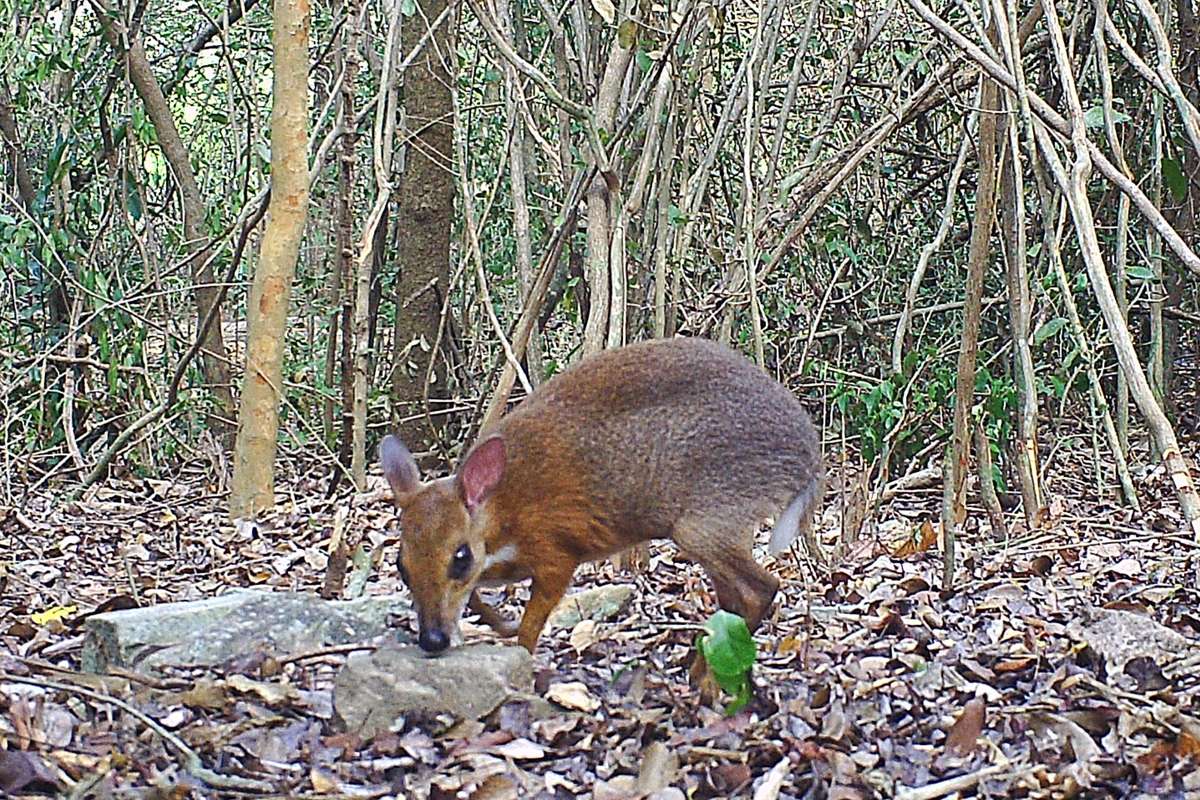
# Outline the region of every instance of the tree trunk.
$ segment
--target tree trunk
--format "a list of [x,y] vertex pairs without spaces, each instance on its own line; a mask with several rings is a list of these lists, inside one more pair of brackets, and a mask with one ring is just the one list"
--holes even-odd
[[0,133],[8,147],[12,172],[15,176],[18,195],[27,212],[35,214],[36,196],[24,152],[22,141],[17,127],[12,99],[6,86],[0,81]]
[[[522,295],[528,296],[534,280],[529,206],[527,198],[528,168],[537,164],[525,130],[525,117],[521,110],[524,101],[521,75],[511,63],[506,62],[507,92],[507,112],[512,130],[509,148],[510,178],[512,202],[513,230],[516,246],[516,264]],[[528,59],[529,51],[525,29],[521,16],[521,0],[508,0],[500,3],[498,14],[501,30],[512,38],[518,54]],[[525,355],[527,377],[534,388],[541,383],[543,370],[539,331],[536,325],[530,336]]]
[[[199,326],[219,299],[220,292],[208,260],[209,249],[204,224],[206,209],[186,147],[177,128],[170,108],[149,63],[140,37],[129,41],[129,32],[113,11],[105,7],[98,14],[105,38],[118,56],[125,59],[130,80],[142,101],[157,134],[159,146],[179,184],[183,213],[183,227],[188,249]],[[210,423],[220,432],[227,433],[235,411],[220,312],[218,308],[214,321],[205,332],[201,360],[205,378],[215,398],[220,416],[210,417]],[[128,40],[129,50],[123,47]]]
[[357,0],[344,3],[346,18],[343,50],[344,76],[341,91],[341,118],[346,131],[340,142],[339,163],[340,182],[337,211],[337,232],[338,260],[335,279],[340,290],[337,317],[340,330],[330,330],[331,339],[340,339],[339,364],[339,385],[341,396],[340,432],[338,454],[343,469],[350,468],[353,433],[353,323],[355,312],[354,257],[355,248],[354,227],[354,170],[356,158],[357,134],[354,123],[356,78],[361,59],[357,49],[360,32]]
[[958,358],[952,442],[944,475],[946,483],[942,516],[945,549],[943,583],[947,589],[952,584],[954,567],[954,545],[958,526],[966,517],[965,487],[971,452],[970,414],[974,393],[983,283],[989,254],[989,243],[995,214],[997,151],[1000,98],[999,85],[988,77],[981,81],[980,96],[978,164],[979,168],[974,219],[969,247],[964,307],[963,334]]
[[[1029,341],[1032,306],[1026,258],[1024,184],[1017,123],[1006,121],[1003,126],[1008,145],[1001,169],[1001,192],[1004,200],[1000,205],[1001,223],[1005,245],[1009,316],[1014,355],[1013,362],[1014,379],[1019,395],[1016,430],[1016,463],[1026,522],[1032,530],[1044,505],[1039,468],[1037,429],[1037,407],[1038,399],[1032,354]],[[1009,104],[1010,110],[1015,111],[1014,104]]]
[[[452,20],[440,26],[404,74],[404,124],[400,135],[408,143],[396,211],[399,221],[397,262],[399,271],[395,288],[396,314],[392,376],[393,416],[397,433],[414,454],[431,451],[439,434],[433,417],[426,417],[426,377],[432,378],[430,393],[445,380],[437,373],[433,345],[437,337],[442,304],[450,279],[450,240],[454,221],[453,138],[453,82],[456,71],[450,68],[455,58]],[[447,8],[447,0],[420,0],[418,12],[402,22],[400,53],[408,55],[428,31],[427,26]]]
[[[613,192],[618,186],[609,186],[609,176],[602,173],[613,165],[601,165],[587,191],[587,280],[590,290],[590,306],[585,328],[583,347],[584,357],[603,350],[614,338],[609,328],[624,324],[623,308],[618,310],[615,320],[610,321],[613,280],[623,280],[623,252],[614,256],[612,249],[615,243],[624,248],[623,231],[615,237],[620,242],[613,242],[613,212],[621,201]],[[614,38],[595,103],[594,118],[597,129],[612,134],[617,112],[620,91],[633,54],[633,47],[624,47],[621,34],[617,34]],[[619,291],[618,302],[624,302],[624,291]],[[594,164],[596,154],[591,157]]]
[[1129,330],[1122,316],[1110,283],[1100,249],[1091,206],[1087,196],[1087,183],[1092,167],[1084,114],[1072,73],[1061,26],[1052,0],[1042,0],[1062,83],[1068,102],[1074,152],[1069,174],[1059,159],[1049,135],[1044,128],[1038,128],[1039,144],[1058,183],[1067,197],[1088,276],[1114,347],[1119,364],[1128,381],[1132,396],[1146,422],[1156,449],[1176,490],[1182,513],[1195,539],[1200,542],[1200,500],[1191,477],[1190,468],[1180,449],[1173,429],[1141,367]]
[[274,503],[273,468],[278,432],[278,408],[282,393],[282,368],[290,292],[306,220],[309,190],[307,155],[309,0],[275,0],[273,47],[273,103],[271,118],[272,184],[268,216],[257,266],[247,304],[247,341],[246,362],[230,496],[230,514],[235,519],[251,519]]

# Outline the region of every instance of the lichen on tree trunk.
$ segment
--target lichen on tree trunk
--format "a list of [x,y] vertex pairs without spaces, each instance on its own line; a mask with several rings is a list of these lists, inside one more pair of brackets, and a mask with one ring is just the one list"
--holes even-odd
[[234,519],[250,519],[274,503],[273,472],[282,384],[282,361],[286,340],[286,322],[292,282],[307,215],[308,199],[308,72],[309,0],[276,0],[274,9],[273,104],[271,116],[272,189],[260,255],[247,303],[247,340],[246,363],[231,486],[230,513]]
[[[429,421],[438,422],[438,415],[425,416],[426,411],[437,411],[436,405],[426,409],[426,380],[433,377],[427,394],[432,401],[444,382],[433,348],[450,276],[450,245],[454,211],[452,66],[455,58],[452,19],[442,24],[403,75],[404,116],[401,135],[408,141],[403,175],[397,196],[398,232],[398,275],[395,285],[396,318],[394,330],[394,358],[391,380],[393,417],[397,432],[415,454],[432,449],[438,434]],[[440,16],[447,6],[446,0],[420,0],[418,12],[402,21],[401,52],[406,57],[427,32],[427,24]]]

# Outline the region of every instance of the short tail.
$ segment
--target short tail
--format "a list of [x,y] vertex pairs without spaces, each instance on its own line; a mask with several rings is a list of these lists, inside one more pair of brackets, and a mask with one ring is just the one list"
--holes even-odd
[[823,493],[823,481],[817,479],[811,481],[796,494],[776,523],[772,531],[767,549],[772,556],[777,555],[788,549],[795,541],[802,531],[809,529],[812,524],[815,509]]

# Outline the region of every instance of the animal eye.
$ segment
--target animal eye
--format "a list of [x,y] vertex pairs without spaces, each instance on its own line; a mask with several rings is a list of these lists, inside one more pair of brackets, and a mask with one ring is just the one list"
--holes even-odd
[[460,580],[465,577],[471,566],[472,562],[472,554],[468,545],[462,544],[455,552],[449,570],[450,577],[457,580]]

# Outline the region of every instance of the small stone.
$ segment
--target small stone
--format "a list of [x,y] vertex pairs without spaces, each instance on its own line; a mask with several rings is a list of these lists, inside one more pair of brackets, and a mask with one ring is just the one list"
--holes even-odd
[[1146,657],[1165,669],[1196,648],[1183,635],[1162,625],[1147,615],[1119,609],[1085,609],[1081,621],[1072,621],[1068,626],[1068,634],[1078,640],[1085,642],[1104,659],[1110,676],[1124,672],[1126,663],[1135,658]]
[[453,648],[438,657],[431,657],[416,647],[388,647],[375,652],[352,654],[335,680],[334,695],[335,718],[347,729],[365,737],[388,730],[395,720],[409,712],[446,713],[465,719],[478,719],[490,713],[512,695],[532,689],[532,657],[524,648],[492,644],[475,644]]
[[581,620],[590,619],[599,622],[611,619],[619,614],[629,602],[635,592],[635,585],[627,583],[603,585],[583,590],[566,596],[558,605],[548,620],[548,628],[574,628]]

